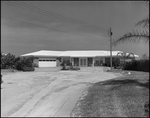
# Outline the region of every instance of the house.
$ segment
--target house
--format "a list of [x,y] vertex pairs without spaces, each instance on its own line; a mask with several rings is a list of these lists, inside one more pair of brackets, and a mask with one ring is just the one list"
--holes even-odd
[[[67,64],[71,63],[74,66],[100,66],[105,63],[109,63],[110,61],[110,51],[98,50],[88,50],[78,51],[80,50],[72,51],[56,51],[43,50],[35,52],[34,52],[22,55],[21,56],[35,56],[34,63],[37,67],[55,67],[59,66],[62,62],[66,62]],[[118,53],[123,51],[112,51],[112,55],[113,59],[114,60]],[[138,57],[138,55],[133,55],[136,57]]]

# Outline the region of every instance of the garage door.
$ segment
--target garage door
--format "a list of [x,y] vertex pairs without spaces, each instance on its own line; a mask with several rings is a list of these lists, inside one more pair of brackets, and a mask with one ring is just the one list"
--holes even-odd
[[56,60],[52,59],[46,59],[48,60],[44,59],[43,60],[39,60],[39,67],[56,67]]

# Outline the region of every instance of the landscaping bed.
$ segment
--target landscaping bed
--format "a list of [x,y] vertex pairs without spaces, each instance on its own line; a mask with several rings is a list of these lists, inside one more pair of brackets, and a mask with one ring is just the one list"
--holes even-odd
[[[150,110],[144,107],[150,106],[149,105],[149,73],[145,72],[142,72],[130,71],[130,74],[128,74],[128,71],[116,71],[116,72],[123,73],[123,75],[124,76],[113,79],[97,83],[96,83],[89,88],[86,95],[81,99],[77,102],[76,106],[72,112],[71,116],[79,117],[77,116],[86,117],[124,117],[122,116],[129,117],[140,117],[149,116],[149,112],[145,112]],[[114,71],[111,72],[115,72],[115,70]]]

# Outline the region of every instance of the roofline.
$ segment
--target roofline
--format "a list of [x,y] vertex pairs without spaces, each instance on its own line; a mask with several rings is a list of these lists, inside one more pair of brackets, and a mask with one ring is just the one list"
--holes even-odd
[[[45,57],[107,57],[108,56],[109,58],[110,54],[109,55],[110,51],[104,50],[73,50],[61,51],[47,50],[39,50],[41,51],[36,51],[34,52],[21,55],[20,56],[26,57],[24,56],[28,57],[26,56],[32,56]],[[87,56],[81,56],[83,55],[79,56],[75,56],[67,55],[63,55],[63,53],[68,52],[73,52],[74,51],[102,51],[100,52],[104,53],[104,55],[100,56],[101,55],[93,55],[95,56],[91,55]],[[59,52],[62,54],[50,55],[32,55],[37,52],[41,52],[42,51],[48,51]],[[135,57],[139,57],[140,56],[135,54],[134,53]],[[114,52],[124,52],[122,51],[111,51]],[[105,55],[105,53],[105,52],[109,53]],[[114,56],[116,55],[111,55]]]

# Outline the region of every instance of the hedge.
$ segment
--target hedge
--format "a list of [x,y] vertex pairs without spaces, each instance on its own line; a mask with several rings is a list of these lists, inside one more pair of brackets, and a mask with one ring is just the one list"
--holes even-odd
[[17,70],[26,71],[34,71],[33,63],[34,57],[16,57],[13,55],[9,53],[6,55],[2,55],[2,52],[1,55],[1,69],[11,69],[12,68]]
[[149,72],[149,59],[142,59],[140,60],[134,60],[130,62],[125,62],[124,67],[123,65],[123,70],[129,70],[140,71]]

